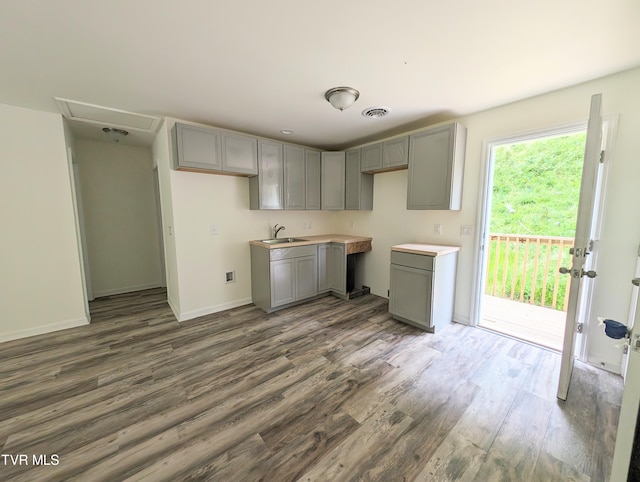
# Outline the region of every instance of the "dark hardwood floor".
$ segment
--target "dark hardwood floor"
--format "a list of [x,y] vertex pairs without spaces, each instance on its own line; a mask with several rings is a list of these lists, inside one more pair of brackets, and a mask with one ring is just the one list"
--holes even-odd
[[[160,289],[96,300],[91,305],[93,322],[88,326],[0,344],[0,444],[0,480],[33,481],[48,480],[109,481],[128,480],[175,481],[182,480],[249,481],[327,480],[430,481],[607,481],[609,476],[622,390],[621,378],[577,362],[567,403],[556,400],[559,355],[493,333],[453,323],[431,335],[390,319],[386,299],[370,295],[346,302],[331,296],[268,315],[251,305],[180,323],[176,322]],[[27,455],[29,464],[15,465],[7,455]],[[50,465],[34,465],[33,456],[46,456]]]

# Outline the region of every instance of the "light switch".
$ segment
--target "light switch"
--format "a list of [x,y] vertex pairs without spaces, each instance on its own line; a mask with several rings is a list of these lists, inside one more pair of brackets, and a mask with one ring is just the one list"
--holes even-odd
[[434,224],[434,234],[437,235],[441,235],[442,233],[442,224]]
[[461,226],[460,235],[463,237],[471,237],[473,234],[473,227],[470,225],[463,225]]
[[219,233],[218,226],[216,225],[210,225],[210,235],[213,236],[217,236]]

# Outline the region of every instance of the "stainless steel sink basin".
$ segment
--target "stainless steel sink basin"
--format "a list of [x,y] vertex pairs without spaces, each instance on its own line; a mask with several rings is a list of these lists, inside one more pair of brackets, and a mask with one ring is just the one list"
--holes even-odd
[[277,239],[269,239],[261,240],[261,242],[268,244],[283,244],[297,242],[306,241],[305,239],[295,238],[281,238]]

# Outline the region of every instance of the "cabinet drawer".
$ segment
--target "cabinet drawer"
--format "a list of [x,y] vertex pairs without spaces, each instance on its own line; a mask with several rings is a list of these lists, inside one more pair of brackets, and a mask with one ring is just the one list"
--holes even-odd
[[434,258],[432,256],[415,254],[395,251],[391,251],[391,264],[393,264],[427,270],[433,270],[433,262]]
[[317,251],[317,245],[313,244],[313,245],[302,246],[283,248],[271,249],[269,255],[270,253],[270,261],[308,256],[316,255]]

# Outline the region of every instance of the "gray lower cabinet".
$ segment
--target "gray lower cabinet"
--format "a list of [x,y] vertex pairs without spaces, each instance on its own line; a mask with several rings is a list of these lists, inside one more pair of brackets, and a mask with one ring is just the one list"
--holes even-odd
[[321,210],[321,155],[320,151],[309,149],[305,149],[305,195],[306,199],[305,208],[307,210]]
[[437,325],[451,322],[453,317],[457,252],[450,253],[439,256],[432,256],[391,251],[389,310],[394,319],[407,323],[433,333]]
[[282,144],[261,139],[258,142],[258,176],[249,179],[250,201],[250,209],[270,209],[274,210],[283,209],[284,191],[284,174],[283,151]]
[[285,145],[283,150],[284,160],[284,209],[297,210],[304,210],[306,206],[305,158],[305,149],[301,147],[289,145]]
[[322,152],[321,157],[321,206],[323,210],[344,210],[345,204],[345,152]]
[[331,281],[329,277],[330,269],[331,246],[329,243],[317,244],[318,270],[318,293],[328,292],[331,288]]
[[346,295],[346,270],[347,266],[345,245],[338,243],[330,243],[329,268],[329,276],[330,290],[335,293],[342,295]]
[[318,250],[317,254],[318,258],[318,281],[317,288],[319,293],[330,292],[341,295],[346,295],[346,252],[345,245],[340,243],[325,243],[323,244],[318,244]]
[[457,123],[450,124],[411,135],[409,145],[409,167],[407,197],[407,209],[424,210],[461,210],[462,188],[466,139],[466,128]]
[[174,145],[174,168],[178,170],[189,170],[214,173],[233,174],[244,176],[254,176],[258,173],[257,160],[257,138],[238,133],[202,126],[194,126],[180,123],[176,123],[173,129],[172,134]]
[[252,302],[267,312],[316,296],[318,292],[318,275],[317,246],[313,245],[274,249],[268,249],[257,246],[251,245],[251,270]]
[[361,149],[354,149],[346,151],[345,168],[345,210],[373,210],[373,175],[361,172]]

